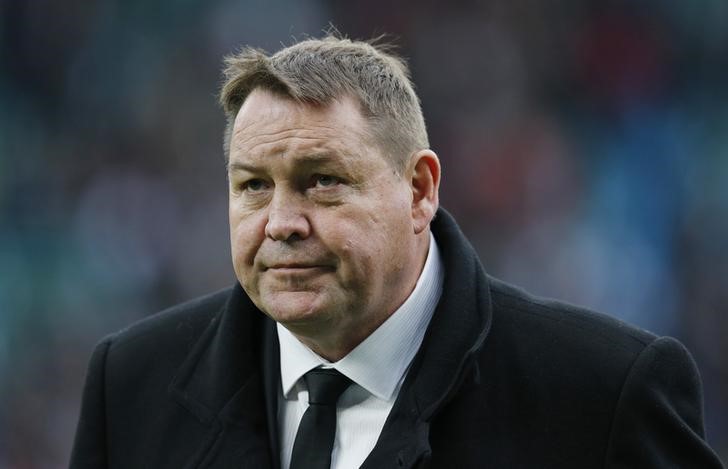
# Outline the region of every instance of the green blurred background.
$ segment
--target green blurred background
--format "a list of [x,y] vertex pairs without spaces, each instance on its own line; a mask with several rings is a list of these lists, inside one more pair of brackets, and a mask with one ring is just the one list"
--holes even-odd
[[226,186],[222,147],[223,116],[216,104],[221,58],[245,43],[272,51],[335,24],[342,33],[358,39],[390,32],[411,64],[434,148],[443,162],[442,204],[453,213],[478,249],[488,272],[543,295],[562,298],[612,314],[660,334],[675,335],[691,349],[703,373],[708,439],[725,460],[728,456],[728,123],[728,2],[722,1],[505,0],[437,2],[393,1],[71,0],[0,0],[0,463],[1,468],[50,468],[66,466],[77,418],[86,363],[94,344],[103,336],[164,307],[235,282],[229,259],[226,213]]

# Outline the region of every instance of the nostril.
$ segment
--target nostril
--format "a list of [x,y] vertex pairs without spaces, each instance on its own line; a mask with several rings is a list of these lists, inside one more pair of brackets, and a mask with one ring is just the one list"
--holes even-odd
[[266,236],[277,241],[293,241],[303,239],[309,236],[310,232],[310,226],[306,217],[302,214],[289,211],[283,213],[277,211],[270,213],[265,229]]

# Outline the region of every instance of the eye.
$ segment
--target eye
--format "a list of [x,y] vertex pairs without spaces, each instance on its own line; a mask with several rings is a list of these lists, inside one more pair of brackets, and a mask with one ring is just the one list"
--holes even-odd
[[338,178],[333,176],[327,175],[320,175],[322,174],[314,176],[314,185],[318,187],[332,187],[340,183],[342,181]]
[[241,185],[241,190],[249,192],[259,192],[264,190],[269,187],[268,183],[261,179],[257,179],[253,178],[255,179],[250,179],[246,181]]

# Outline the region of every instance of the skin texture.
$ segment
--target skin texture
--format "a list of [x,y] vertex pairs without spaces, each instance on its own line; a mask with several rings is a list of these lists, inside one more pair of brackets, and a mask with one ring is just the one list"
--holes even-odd
[[287,328],[300,340],[321,356],[331,361],[342,358],[388,318],[410,296],[423,267],[429,244],[429,224],[437,209],[440,168],[437,156],[429,149],[413,153],[403,171],[396,171],[367,136],[367,125],[354,98],[343,97],[324,107],[302,104],[262,89],[256,89],[248,97],[236,117],[231,142],[229,166],[229,216],[233,264],[238,280],[257,307]]

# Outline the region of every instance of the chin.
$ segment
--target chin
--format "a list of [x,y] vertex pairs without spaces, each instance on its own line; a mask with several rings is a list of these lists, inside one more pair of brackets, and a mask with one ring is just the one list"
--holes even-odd
[[287,326],[292,326],[310,324],[325,321],[328,315],[323,300],[318,292],[303,291],[301,292],[278,292],[261,296],[262,309],[266,314],[277,322]]

